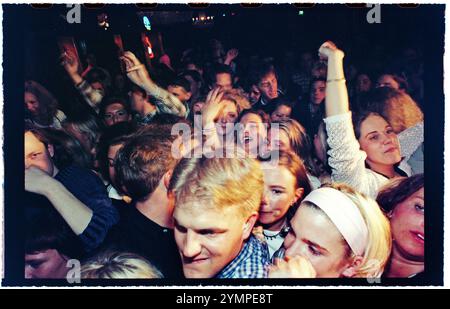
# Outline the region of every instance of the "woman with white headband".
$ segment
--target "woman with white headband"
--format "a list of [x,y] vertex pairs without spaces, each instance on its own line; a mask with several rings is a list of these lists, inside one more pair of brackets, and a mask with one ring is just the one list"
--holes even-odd
[[391,249],[391,239],[389,223],[375,201],[366,197],[343,184],[325,186],[313,191],[304,198],[299,208],[290,222],[291,229],[284,242],[284,253],[282,249],[275,254],[274,264],[269,268],[269,278],[337,278],[341,277],[372,278],[380,277],[388,260]]

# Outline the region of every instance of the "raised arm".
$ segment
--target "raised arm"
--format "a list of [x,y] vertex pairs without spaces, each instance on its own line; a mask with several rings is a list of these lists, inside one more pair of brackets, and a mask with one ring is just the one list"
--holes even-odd
[[104,95],[102,92],[93,88],[87,81],[82,78],[78,72],[79,64],[75,56],[66,52],[61,55],[61,65],[63,66],[74,85],[80,93],[88,105],[92,107],[98,114],[99,110],[98,104],[102,101]]
[[154,98],[154,102],[160,112],[171,114],[181,117],[186,117],[187,113],[186,108],[180,100],[166,90],[160,87],[154,83],[145,67],[132,52],[126,51],[120,59],[125,62],[128,78],[134,83],[145,90],[147,94]]

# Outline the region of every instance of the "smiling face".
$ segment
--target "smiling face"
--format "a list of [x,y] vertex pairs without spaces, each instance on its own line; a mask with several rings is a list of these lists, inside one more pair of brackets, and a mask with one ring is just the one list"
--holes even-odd
[[419,261],[423,261],[424,257],[424,240],[425,236],[424,231],[424,188],[422,188],[414,193],[404,201],[398,204],[390,214],[390,221],[393,239],[394,239],[394,250],[397,250],[403,256],[409,259]]
[[295,176],[285,167],[279,166],[276,168],[271,168],[271,164],[266,162],[261,163],[264,176],[264,186],[265,190],[259,213],[259,222],[267,229],[276,231],[282,228],[285,222],[286,215],[289,209],[298,199],[302,193],[302,189],[297,189]]
[[347,246],[342,236],[336,227],[322,211],[305,205],[301,205],[294,216],[291,221],[291,230],[285,239],[284,244],[286,251],[286,256],[293,257],[298,255],[307,258],[313,266],[317,274],[317,277],[328,278],[336,278],[340,277],[350,264],[350,260],[347,256]]
[[238,255],[243,245],[245,239],[249,237],[253,224],[248,225],[244,223],[247,222],[239,212],[237,207],[230,207],[220,210],[208,208],[199,204],[191,205],[178,205],[175,207],[174,216],[175,227],[174,231],[175,239],[182,261],[184,274],[186,278],[211,278],[215,276]]
[[379,115],[371,114],[365,120],[361,122],[359,142],[362,150],[366,152],[367,156],[366,161],[371,168],[376,171],[381,166],[391,166],[400,162],[401,158],[399,144],[397,136],[390,125]]

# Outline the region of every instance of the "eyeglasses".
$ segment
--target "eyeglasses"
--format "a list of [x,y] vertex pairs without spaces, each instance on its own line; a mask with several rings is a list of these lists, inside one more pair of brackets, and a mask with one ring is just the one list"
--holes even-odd
[[128,115],[127,111],[123,109],[122,109],[112,113],[105,113],[103,117],[106,120],[110,120],[116,117],[123,117]]

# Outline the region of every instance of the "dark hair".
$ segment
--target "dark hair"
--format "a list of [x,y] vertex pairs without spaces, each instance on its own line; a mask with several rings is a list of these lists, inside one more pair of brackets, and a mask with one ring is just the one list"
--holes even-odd
[[202,82],[202,78],[199,72],[194,70],[186,70],[179,74],[179,76],[186,78],[184,77],[188,76],[192,77],[193,80],[197,82],[197,83]]
[[233,82],[234,73],[233,72],[229,66],[224,64],[218,63],[216,63],[212,68],[210,72],[210,74],[208,74],[209,79],[208,83],[211,87],[215,84],[216,80],[216,76],[219,74],[229,74],[232,82]]
[[107,107],[113,104],[121,104],[124,108],[128,114],[131,114],[131,109],[127,99],[121,97],[115,96],[105,96],[99,106],[99,116],[103,119]]
[[127,141],[117,154],[115,165],[117,177],[117,183],[133,200],[140,201],[147,199],[155,190],[164,174],[175,166],[176,161],[171,152],[172,141],[171,137],[165,134],[154,135],[148,134],[138,134]]
[[396,206],[404,201],[414,193],[424,187],[424,174],[419,174],[409,177],[402,177],[394,178],[384,186],[379,192],[376,200],[380,207],[387,213],[395,209]]
[[41,125],[48,126],[53,123],[53,118],[57,112],[58,103],[55,97],[44,87],[38,83],[30,80],[25,82],[25,87],[24,91],[27,92],[32,93],[36,98],[39,103],[38,113],[36,116],[32,116],[33,120]]
[[311,91],[314,84],[314,83],[319,82],[324,82],[326,85],[326,79],[321,77],[315,77],[310,81],[309,90]]
[[97,158],[99,162],[99,169],[104,179],[109,179],[109,168],[108,151],[111,146],[120,144],[125,143],[136,130],[136,126],[132,123],[126,122],[120,122],[106,128],[101,136],[99,140],[98,147]]
[[190,92],[191,91],[191,87],[190,83],[185,77],[179,76],[169,82],[168,86],[175,86],[182,87],[186,92]]
[[366,120],[368,117],[373,115],[375,116],[379,116],[386,120],[387,121],[382,115],[376,112],[369,110],[365,109],[358,113],[354,113],[352,116],[352,120],[356,139],[359,140],[361,133],[360,129],[362,122]]
[[64,220],[54,208],[48,199],[40,195],[27,193],[25,197],[26,207],[38,208],[38,212],[27,221],[26,229],[25,254],[31,254],[45,250],[56,249],[59,253],[71,258],[80,258],[83,254],[83,248],[80,240]]
[[64,131],[48,128],[43,130],[43,134],[47,137],[47,139],[53,146],[54,150],[54,154],[52,160],[55,165],[58,169],[62,169],[70,165],[75,165],[81,167],[87,168],[89,169],[93,167],[92,157],[87,153],[78,140]]
[[[384,73],[379,75],[378,80],[381,76],[386,75],[393,77],[391,78],[399,84],[399,90],[403,90],[407,92],[408,92],[409,87],[408,83],[406,79],[398,75],[390,73]],[[379,87],[382,88],[390,88],[388,87]]]
[[144,99],[147,98],[147,94],[145,90],[142,88],[134,84],[131,87],[131,92],[137,92],[141,94]]
[[279,95],[278,97],[273,99],[268,103],[267,112],[268,113],[270,117],[272,114],[279,106],[284,105],[290,107],[292,111],[293,110],[295,106],[295,101],[291,100],[287,97],[283,95]]
[[272,73],[278,78],[276,70],[273,64],[269,62],[265,62],[260,65],[255,71],[253,77],[250,78],[250,84],[253,84],[258,85],[263,78],[269,74]]
[[249,108],[251,109],[244,109],[239,115],[237,119],[236,123],[239,123],[246,114],[254,114],[260,117],[262,122],[268,125],[270,124],[270,116],[262,110],[260,109]]

